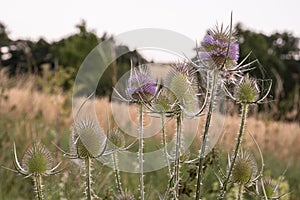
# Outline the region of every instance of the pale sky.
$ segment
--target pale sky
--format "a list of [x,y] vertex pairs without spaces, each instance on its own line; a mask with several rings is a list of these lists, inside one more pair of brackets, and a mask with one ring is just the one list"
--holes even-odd
[[253,0],[249,1],[235,0],[184,0],[108,0],[104,1],[100,0],[88,0],[84,1],[72,0],[28,0],[24,1],[20,0],[0,0],[0,21],[7,25],[11,38],[36,39],[42,37],[50,41],[58,40],[62,37],[74,33],[76,25],[84,18],[87,22],[88,29],[94,29],[100,37],[105,30],[110,34],[117,35],[134,29],[145,28],[162,28],[177,32],[186,36],[194,40],[201,40],[206,30],[214,26],[216,22],[228,24],[230,17],[230,12],[233,11],[233,23],[242,22],[246,28],[268,34],[278,31],[287,31],[291,32],[296,36],[300,37],[300,18],[299,14],[300,4],[300,0],[287,0],[283,1],[269,0]]

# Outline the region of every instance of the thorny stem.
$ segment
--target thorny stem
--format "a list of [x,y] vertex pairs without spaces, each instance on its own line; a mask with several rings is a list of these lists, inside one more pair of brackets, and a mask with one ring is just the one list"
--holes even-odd
[[35,190],[36,194],[36,199],[39,200],[43,200],[44,198],[43,189],[42,180],[42,176],[40,175],[36,175],[38,176],[34,176],[34,185],[36,192]]
[[249,105],[245,103],[243,103],[242,106],[242,111],[241,122],[238,136],[234,152],[232,159],[231,158],[229,169],[225,180],[223,183],[222,187],[220,191],[219,200],[224,198],[226,192],[227,186],[228,183],[232,172],[236,159],[242,139],[242,138],[244,131],[247,115],[248,111],[248,107]]
[[144,182],[143,165],[143,147],[144,143],[143,138],[143,106],[141,103],[139,106],[139,111],[138,109],[139,115],[139,125],[138,134],[139,148],[138,153],[139,171],[139,176],[140,188],[139,186],[140,192],[140,199],[143,200],[144,200]]
[[[165,159],[167,166],[169,181],[169,182],[170,183],[172,179],[172,175],[170,161],[168,155],[167,145],[166,134],[165,120],[165,116],[162,112],[161,117],[162,133],[162,140],[163,150],[165,158]],[[170,189],[170,185],[169,183],[168,185],[168,186],[166,190],[165,195],[163,199],[167,199],[165,198],[169,195]]]
[[120,175],[118,166],[117,161],[118,163],[117,154],[115,153],[116,152],[112,153],[112,157],[113,161],[114,169],[116,179],[117,187],[119,194],[122,195],[123,193],[123,192],[120,179]]
[[161,115],[162,131],[162,141],[163,149],[165,157],[166,165],[167,163],[168,175],[170,179],[172,175],[171,172],[170,162],[168,156],[167,144],[166,139],[166,135],[165,122],[165,118],[164,114]]
[[180,114],[177,118],[177,122],[176,129],[177,127],[176,134],[176,139],[175,156],[174,173],[174,199],[179,199],[179,175],[180,161],[181,151],[180,153],[181,146],[181,142],[182,124],[182,115]]
[[243,198],[242,199],[243,195],[242,197],[243,193],[243,188],[244,190],[243,185],[244,184],[240,184],[239,187],[238,193],[237,200],[242,200]]
[[91,189],[92,191],[91,186],[91,161],[90,157],[86,157],[88,158],[85,158],[85,165],[86,175],[85,173],[86,179],[86,196],[87,200],[91,200],[92,198]]
[[201,148],[199,154],[199,158],[197,182],[196,191],[196,200],[199,200],[201,196],[201,190],[203,178],[203,168],[205,157],[205,153],[206,145],[208,138],[208,134],[210,126],[210,123],[212,115],[215,97],[216,90],[217,88],[218,74],[218,70],[215,70],[213,73],[213,78],[212,82],[210,98],[209,103],[208,113],[207,114],[206,121],[202,142]]

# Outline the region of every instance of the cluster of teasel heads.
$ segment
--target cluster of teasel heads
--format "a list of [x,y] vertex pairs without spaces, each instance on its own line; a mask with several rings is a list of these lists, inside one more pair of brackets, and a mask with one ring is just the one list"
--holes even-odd
[[[228,155],[228,162],[226,170],[218,169],[219,191],[218,199],[226,199],[226,193],[235,185],[239,187],[236,199],[243,199],[244,192],[265,199],[278,199],[282,197],[277,192],[278,186],[269,178],[263,177],[263,159],[261,155],[262,166],[260,170],[254,156],[248,151],[242,149],[243,138],[248,109],[250,105],[262,103],[266,100],[271,88],[271,80],[259,80],[249,75],[256,61],[245,63],[249,55],[239,63],[239,47],[236,37],[232,31],[232,23],[227,29],[221,26],[209,31],[201,43],[201,47],[197,49],[197,59],[174,64],[171,69],[163,80],[158,81],[150,76],[147,66],[132,66],[128,80],[125,96],[115,89],[115,91],[122,101],[138,105],[138,116],[139,124],[137,141],[138,141],[139,195],[140,200],[145,200],[143,167],[144,163],[143,153],[144,149],[143,130],[144,112],[151,112],[161,115],[162,140],[163,150],[166,162],[169,180],[165,194],[159,194],[159,199],[180,199],[184,185],[180,175],[180,164],[185,163],[197,165],[197,169],[192,176],[196,183],[194,198],[198,200],[203,197],[203,182],[206,165],[208,159],[206,151],[211,120],[215,104],[215,99],[219,88],[223,89],[229,98],[241,106],[241,123],[232,155]],[[76,120],[72,129],[71,152],[66,152],[59,148],[67,158],[81,160],[85,170],[86,188],[85,193],[87,199],[97,198],[92,189],[92,161],[103,156],[112,156],[117,188],[116,199],[135,199],[132,195],[122,189],[116,151],[121,151],[130,148],[133,144],[125,147],[124,139],[115,128],[106,138],[103,131],[96,121],[90,120]],[[14,146],[15,167],[17,172],[27,177],[33,177],[37,199],[44,199],[42,177],[57,174],[60,163],[53,167],[49,151],[40,144],[35,144],[26,152],[21,164],[18,160],[16,150]],[[199,155],[195,159],[186,161],[182,147],[183,121],[185,117],[193,118],[205,115],[206,119],[202,137],[202,142],[199,146]],[[168,153],[165,128],[165,118],[171,118],[176,120],[175,145],[173,153]],[[115,144],[115,148],[107,151],[108,140]],[[253,140],[262,156],[259,147],[254,139]]]

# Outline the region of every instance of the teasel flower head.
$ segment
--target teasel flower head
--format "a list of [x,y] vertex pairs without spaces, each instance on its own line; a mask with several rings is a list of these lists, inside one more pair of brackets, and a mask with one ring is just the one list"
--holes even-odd
[[179,63],[172,66],[172,69],[168,73],[163,83],[163,88],[159,92],[155,100],[154,105],[159,109],[163,109],[166,114],[173,115],[177,115],[182,112],[188,115],[192,115],[199,110],[198,91],[197,86],[198,88],[197,81],[195,74],[197,72],[187,63]]
[[244,151],[240,151],[242,152],[237,156],[236,162],[234,163],[234,167],[232,171],[231,180],[232,182],[244,185],[251,185],[256,178],[258,171],[257,163],[256,162],[254,158],[250,153]]
[[87,120],[82,120],[75,122],[72,129],[71,146],[72,153],[65,153],[65,155],[70,156],[68,157],[75,158],[84,159],[89,157],[90,158],[97,158],[101,156],[104,152],[106,148],[106,143],[107,141],[103,132],[103,131],[99,125],[99,124],[92,120],[86,119]]
[[116,127],[108,136],[108,140],[117,148],[124,148],[125,146],[125,139],[124,137]]
[[219,73],[220,82],[224,83],[237,83],[240,78],[244,76],[244,74],[255,68],[252,64],[258,61],[256,60],[252,61],[248,63],[245,63],[250,56],[251,52],[238,64],[239,54],[239,46],[237,36],[234,32],[232,25],[232,14],[231,19],[229,27],[225,28],[221,24],[221,26],[216,25],[215,29],[210,29],[205,36],[202,41],[200,47],[196,47],[197,53],[197,57],[192,62],[195,68],[201,71],[213,71],[217,70]]
[[162,87],[160,91],[158,93],[156,97],[153,102],[153,111],[158,113],[162,113],[166,115],[168,117],[176,116],[176,115],[180,114],[181,110],[179,105],[178,104],[177,99],[175,95],[172,91],[165,87]]
[[116,198],[116,200],[135,200],[134,196],[130,193],[127,191],[126,191],[122,192],[122,193],[117,195]]
[[129,79],[128,80],[128,86],[126,90],[126,93],[129,98],[130,103],[131,102],[137,102],[139,103],[144,102],[148,102],[155,96],[157,89],[157,84],[155,79],[151,77],[147,67],[146,65],[136,67],[132,67]]
[[45,146],[40,143],[34,143],[25,153],[23,157],[22,162],[20,163],[17,156],[16,147],[14,143],[14,165],[16,169],[17,172],[27,177],[34,176],[34,177],[41,176],[47,176],[54,175],[60,172],[61,171],[56,171],[60,165],[62,163],[61,162],[54,166],[53,162],[53,158],[51,154]]
[[202,47],[204,48],[205,52],[201,51],[199,55],[200,59],[204,60],[211,59],[214,63],[217,68],[222,68],[224,67],[228,69],[229,68],[236,65],[239,57],[239,45],[236,38],[232,33],[231,35],[231,31],[228,27],[224,29],[222,24],[220,27],[216,26],[216,28],[208,31],[201,44]]
[[277,192],[276,191],[276,185],[272,178],[268,176],[269,177],[263,178],[257,183],[257,192],[259,196],[263,197],[267,197],[267,199],[271,199],[275,196]]
[[229,97],[238,103],[245,104],[252,104],[263,103],[266,99],[270,92],[272,85],[272,80],[268,79],[262,80],[260,80],[250,77],[247,73],[235,86],[231,93],[228,88],[225,86],[225,90]]

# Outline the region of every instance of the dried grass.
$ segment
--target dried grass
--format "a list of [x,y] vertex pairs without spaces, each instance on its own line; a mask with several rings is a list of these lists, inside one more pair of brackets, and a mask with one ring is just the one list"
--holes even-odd
[[[57,120],[61,120],[64,127],[70,126],[72,122],[72,115],[64,116],[64,105],[67,99],[63,94],[53,95],[40,92],[34,89],[35,80],[32,78],[27,78],[16,82],[14,87],[4,90],[9,99],[0,101],[0,113],[3,115],[9,115],[15,117],[25,116],[28,122],[36,118],[41,118],[48,123],[55,124]],[[270,152],[279,158],[300,158],[300,126],[296,123],[290,123],[258,120],[252,117],[247,120],[246,132],[246,136],[249,146],[255,146],[248,133],[254,135],[262,150]],[[135,106],[125,106],[116,102],[110,103],[107,98],[100,99],[96,98],[91,108],[95,108],[98,119],[105,130],[109,129],[106,114],[108,112],[111,128],[115,122],[112,116],[112,105],[117,112],[118,118],[123,120],[118,120],[119,126],[124,127],[128,126],[126,130],[136,131],[137,117],[137,110]],[[226,148],[232,148],[239,128],[240,119],[239,116],[226,116],[225,123],[221,130],[223,135],[219,142]],[[152,121],[151,117],[147,116],[145,120],[145,125],[153,125],[158,131],[160,124]],[[202,132],[204,122],[202,117],[199,121],[199,128],[197,138],[199,139]],[[185,128],[186,134],[191,133],[195,124],[186,123]],[[174,133],[175,125],[172,121],[167,124],[167,129],[169,133]],[[1,75],[0,86],[3,87],[10,81]],[[30,130],[30,125],[26,126]],[[159,133],[156,137],[160,137]],[[174,136],[168,136],[171,138]]]

